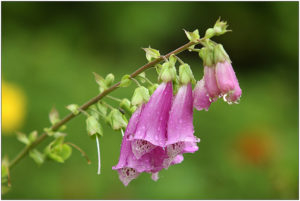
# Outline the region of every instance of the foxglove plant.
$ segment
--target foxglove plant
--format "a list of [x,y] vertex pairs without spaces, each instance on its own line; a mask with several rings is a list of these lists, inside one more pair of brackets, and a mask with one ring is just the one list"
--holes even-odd
[[[72,148],[78,149],[90,164],[90,161],[85,152],[76,145],[65,141],[66,133],[62,133],[66,128],[66,123],[81,113],[87,117],[86,121],[87,131],[91,138],[96,141],[98,154],[98,174],[100,174],[100,142],[104,132],[100,122],[106,123],[114,130],[122,132],[122,139],[119,162],[112,169],[117,171],[121,182],[126,186],[143,172],[149,173],[154,181],[157,181],[159,172],[173,165],[181,163],[184,159],[183,154],[196,152],[198,148],[197,143],[201,140],[194,135],[193,116],[193,108],[200,110],[208,110],[212,103],[222,96],[227,103],[238,103],[242,92],[229,58],[222,45],[214,42],[210,38],[227,33],[227,23],[219,19],[212,28],[207,29],[205,36],[201,39],[198,30],[191,32],[185,31],[189,42],[164,56],[160,55],[159,51],[152,48],[144,48],[149,63],[143,66],[130,75],[124,75],[120,82],[114,84],[114,75],[110,73],[104,78],[94,72],[95,79],[99,87],[100,94],[80,106],[73,104],[66,106],[72,112],[61,120],[57,111],[53,109],[49,116],[51,124],[50,128],[44,128],[44,133],[39,136],[37,131],[31,132],[28,136],[22,133],[18,133],[17,139],[27,146],[10,162],[6,157],[2,162],[2,186],[10,187],[10,170],[28,153],[33,160],[40,165],[48,158],[61,163],[71,156]],[[204,64],[204,76],[200,81],[196,82],[189,65],[185,63],[176,55],[185,50],[198,52]],[[128,87],[133,80],[138,86],[135,90],[131,102],[128,98],[120,99],[108,94],[120,87]],[[146,77],[145,71],[152,67],[157,70],[159,83],[154,83]],[[53,138],[52,142],[41,152],[34,147],[47,138]],[[177,75],[176,64],[178,60],[181,64],[179,68],[179,75]],[[108,100],[119,102],[118,106],[111,105]],[[196,49],[195,45],[202,45],[202,49]],[[126,118],[130,118],[129,123]]]

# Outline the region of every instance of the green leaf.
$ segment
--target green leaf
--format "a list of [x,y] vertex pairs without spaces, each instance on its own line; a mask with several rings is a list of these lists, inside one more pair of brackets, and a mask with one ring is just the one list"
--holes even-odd
[[50,112],[49,114],[49,118],[52,125],[53,125],[60,121],[59,114],[57,110],[56,111],[55,107],[53,107]]
[[17,132],[17,140],[18,140],[23,143],[27,145],[31,145],[29,144],[31,143],[27,136],[23,133],[19,132]]
[[79,114],[81,112],[77,109],[79,109],[79,106],[76,104],[71,104],[65,107],[69,110],[75,115]]
[[120,85],[120,87],[128,87],[131,83],[131,79],[130,75],[124,75],[121,80]]
[[150,47],[148,48],[143,48],[143,49],[146,53],[146,57],[149,62],[150,62],[160,57],[160,55],[159,51]]
[[43,154],[36,149],[34,149],[29,152],[29,156],[39,165],[40,165],[44,162],[45,158],[44,154]]
[[89,116],[86,120],[87,129],[88,135],[92,136],[96,134],[98,134],[102,136],[103,134],[103,130],[101,125],[94,116]]

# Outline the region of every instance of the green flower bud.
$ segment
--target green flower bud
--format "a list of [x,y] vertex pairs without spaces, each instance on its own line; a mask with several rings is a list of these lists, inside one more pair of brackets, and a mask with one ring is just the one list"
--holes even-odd
[[217,36],[221,35],[223,34],[229,31],[231,30],[227,30],[228,24],[227,26],[227,22],[219,20],[221,19],[219,18],[215,24],[213,29],[214,29],[216,37]]
[[105,106],[99,101],[97,104],[97,107],[100,114],[105,117],[107,113],[107,107]]
[[105,79],[105,83],[107,87],[111,86],[114,81],[114,75],[110,73],[110,74],[107,75]]
[[195,80],[192,72],[189,65],[187,64],[182,64],[181,66],[180,64],[179,71],[179,79],[180,83],[185,85],[189,83],[195,83]]
[[124,75],[121,80],[120,87],[128,87],[131,83],[131,79],[130,75]]
[[115,109],[114,109],[110,112],[110,116],[109,114],[111,120],[110,123],[111,121],[111,126],[113,130],[118,130],[122,128],[126,128],[127,124],[127,120],[123,114],[122,116],[122,114],[119,110]]
[[140,82],[145,83],[146,74],[147,73],[143,72],[141,73],[137,76],[137,77]]
[[105,82],[105,79],[101,76],[94,72],[93,73],[95,77],[95,80],[99,86],[99,89],[100,93],[101,93],[108,88]]
[[160,57],[160,55],[159,51],[150,47],[148,48],[143,48],[143,49],[146,53],[146,57],[149,62],[150,62]]
[[53,125],[60,121],[59,114],[57,110],[56,111],[55,107],[53,107],[50,112],[49,114],[49,118],[52,125]]
[[228,55],[221,44],[219,44],[215,46],[214,49],[214,61],[215,63],[222,62],[226,61],[231,62],[231,61]]
[[120,109],[121,108],[127,112],[131,114],[131,103],[128,99],[124,98],[123,100],[122,98],[122,102],[121,100],[119,107],[120,105]]
[[142,105],[144,103],[148,102],[148,101],[150,97],[148,89],[143,86],[139,86],[141,87],[136,88],[132,97],[132,101],[131,99],[132,105],[137,106]]
[[136,106],[132,106],[130,110],[131,112],[132,115],[136,110],[138,108]]
[[155,84],[152,85],[148,87],[149,93],[151,96],[153,94],[156,89],[159,85],[155,83]]
[[80,107],[76,104],[71,104],[65,107],[69,110],[75,115],[79,114],[80,111],[78,110],[79,108]]
[[89,116],[86,120],[87,129],[88,135],[92,136],[96,134],[98,134],[102,136],[103,134],[103,130],[101,125],[94,116]]
[[206,30],[205,37],[206,38],[208,39],[214,36],[215,34],[215,30],[212,28],[210,28]]

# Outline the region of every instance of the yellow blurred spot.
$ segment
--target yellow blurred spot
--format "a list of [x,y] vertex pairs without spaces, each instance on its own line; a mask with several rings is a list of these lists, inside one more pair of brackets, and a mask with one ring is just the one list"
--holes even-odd
[[26,99],[25,95],[21,89],[21,88],[14,84],[8,83],[7,82],[2,80],[2,133],[5,135],[11,134],[22,126],[24,120],[26,109]]

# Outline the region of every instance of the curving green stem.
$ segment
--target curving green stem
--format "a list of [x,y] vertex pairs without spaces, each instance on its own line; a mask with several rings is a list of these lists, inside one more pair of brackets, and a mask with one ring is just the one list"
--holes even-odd
[[[159,63],[165,59],[163,58],[169,58],[172,54],[176,55],[188,49],[190,46],[202,43],[205,38],[204,38],[202,39],[201,39],[196,42],[189,42],[173,51],[172,51],[164,56],[162,56],[156,59],[151,62],[144,65],[131,74],[130,77],[133,78],[153,66]],[[44,133],[38,137],[31,145],[26,147],[11,161],[9,165],[9,169],[13,168],[19,161],[27,155],[29,151],[35,147],[48,137],[47,133]],[[81,110],[85,110],[89,108],[92,105],[96,103],[104,97],[112,92],[118,88],[120,84],[120,82],[118,82],[98,95],[88,101],[81,106],[80,107]],[[60,127],[68,122],[76,116],[78,116],[71,113],[66,116],[60,121],[51,127],[52,132],[53,131],[57,131]]]

